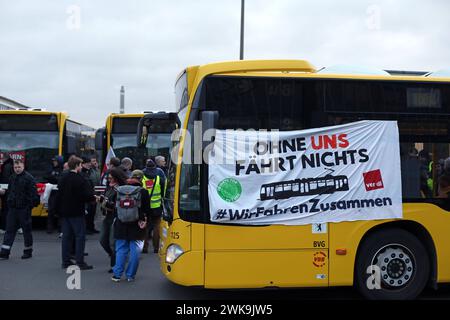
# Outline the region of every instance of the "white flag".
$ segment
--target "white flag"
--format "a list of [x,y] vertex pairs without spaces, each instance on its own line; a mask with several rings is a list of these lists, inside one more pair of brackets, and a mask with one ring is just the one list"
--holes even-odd
[[116,157],[116,156],[112,147],[111,146],[107,154],[104,166],[102,172],[102,174],[106,174],[105,173],[110,166],[110,162],[111,158]]

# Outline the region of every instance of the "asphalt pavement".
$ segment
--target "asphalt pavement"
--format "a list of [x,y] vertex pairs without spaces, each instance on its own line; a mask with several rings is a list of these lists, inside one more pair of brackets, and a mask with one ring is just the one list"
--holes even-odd
[[[76,300],[80,299],[93,300],[99,299],[106,300],[185,300],[200,299],[241,300],[245,299],[300,300],[349,300],[360,299],[359,295],[351,288],[303,289],[228,290],[211,290],[200,288],[183,287],[172,283],[163,276],[159,269],[158,257],[155,253],[141,254],[140,264],[135,282],[129,283],[125,281],[117,283],[111,281],[111,275],[107,272],[109,268],[109,260],[98,241],[98,235],[87,235],[86,251],[88,255],[85,260],[94,266],[94,270],[81,271],[80,284],[80,289],[69,289],[67,283],[70,276],[61,266],[61,242],[57,233],[49,234],[42,230],[33,231],[34,239],[34,247],[33,258],[26,260],[20,260],[23,247],[23,237],[18,235],[14,244],[11,255],[9,260],[0,260],[0,299],[65,300]],[[427,290],[422,294],[421,299],[450,299],[450,287],[446,286],[437,291]],[[69,281],[73,288],[74,281]]]

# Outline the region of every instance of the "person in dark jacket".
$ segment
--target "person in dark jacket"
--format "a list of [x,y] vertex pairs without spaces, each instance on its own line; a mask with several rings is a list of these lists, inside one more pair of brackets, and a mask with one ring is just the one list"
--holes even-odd
[[444,161],[443,170],[443,172],[439,178],[438,181],[438,197],[447,199],[450,198],[450,157]]
[[168,173],[168,171],[165,157],[161,155],[155,157],[155,161],[154,161],[157,167],[163,171],[166,177],[167,177]]
[[[94,225],[95,217],[95,213],[96,203],[87,203],[86,208],[87,214],[85,215],[86,223],[86,233],[90,235],[95,233],[99,233],[99,231],[95,229],[95,223]],[[91,159],[87,157],[83,157],[82,160],[83,160],[81,174],[83,178],[87,181],[88,188],[94,190],[95,185],[91,179]]]
[[[57,223],[57,211],[56,204],[57,190],[52,190],[49,197],[48,202],[48,206],[47,229],[47,233],[49,234],[53,233],[55,226]],[[64,161],[62,156],[56,156],[52,158],[52,165],[51,169],[48,174],[45,178],[49,184],[57,185],[60,176],[63,171],[63,165]]]
[[121,166],[123,169],[128,178],[132,177],[131,176],[133,163],[132,159],[128,157],[124,157],[121,161]]
[[[114,223],[114,233],[116,252],[116,263],[113,269],[114,276],[110,279],[116,282],[120,281],[125,268],[128,253],[130,253],[128,262],[128,266],[125,272],[128,282],[134,281],[139,263],[139,257],[143,247],[143,239],[145,238],[146,226],[146,222],[148,221],[150,212],[149,210],[150,204],[148,192],[143,188],[141,188],[141,204],[139,208],[139,220],[134,222],[121,222],[116,211]],[[138,186],[142,186],[140,181],[133,177],[127,180],[127,185]]]
[[[0,184],[5,184],[7,185],[11,176],[14,172],[13,167],[13,160],[7,154],[7,159],[5,160],[1,166],[0,175]],[[7,191],[5,192],[1,192],[4,194],[0,194],[1,207],[0,218],[0,230],[3,230],[2,231],[6,229],[6,221],[8,212],[7,199]]]
[[162,214],[162,200],[165,196],[166,184],[166,177],[164,173],[161,169],[157,167],[155,163],[151,158],[146,161],[146,167],[143,171],[144,175],[143,179],[144,181],[144,188],[147,188],[145,181],[150,180],[155,181],[156,177],[159,176],[159,192],[151,192],[148,190],[152,195],[150,200],[151,204],[151,219],[149,222],[148,231],[148,235],[144,241],[143,253],[148,253],[148,248],[149,244],[148,241],[151,237],[153,246],[153,252],[157,253],[159,249],[159,230],[160,222]]
[[166,177],[166,176],[164,172],[161,168],[157,167],[156,163],[151,159],[146,160],[146,166],[143,170],[144,175],[148,178],[150,179],[154,179],[157,174],[160,177],[161,189],[165,191]]
[[99,186],[100,184],[100,180],[101,176],[98,163],[97,157],[94,155],[90,157],[89,156],[90,162],[90,177],[91,181],[94,186]]
[[63,166],[64,162],[62,156],[55,156],[50,160],[52,161],[50,170],[49,171],[45,178],[45,180],[49,183],[53,184],[57,184],[58,180],[59,177],[63,170]]
[[107,164],[108,168],[102,176],[101,179],[101,185],[106,186],[107,189],[109,185],[108,182],[108,178],[110,170],[111,170],[114,168],[120,167],[121,162],[119,158],[115,157],[112,157],[109,162],[109,164]]
[[76,263],[81,270],[86,270],[93,269],[93,266],[87,264],[84,260],[85,238],[85,203],[96,201],[93,190],[89,186],[87,181],[80,174],[82,167],[82,159],[75,157],[71,157],[68,162],[69,169],[70,171],[61,178],[58,185],[58,196],[57,198],[58,210],[62,218],[62,267],[66,268],[75,263],[70,260],[71,239],[75,237],[76,246],[75,251],[76,259]]
[[433,196],[432,191],[430,188],[429,182],[432,177],[432,173],[430,164],[431,160],[430,154],[429,152],[425,150],[421,150],[418,155],[418,157],[420,161],[420,189],[422,194],[424,198],[430,198]]
[[10,177],[8,185],[8,195],[7,200],[8,208],[7,227],[0,253],[0,259],[8,259],[17,231],[19,224],[23,231],[24,241],[24,249],[22,259],[27,259],[32,257],[33,246],[32,229],[32,223],[31,212],[32,208],[38,205],[40,199],[36,189],[36,182],[33,176],[24,170],[24,164],[22,160],[14,160],[14,174]]
[[2,164],[1,163],[0,177],[0,181],[3,185],[4,184],[9,182],[9,177],[14,173],[13,168],[13,159],[8,155],[6,155],[6,157]]
[[115,213],[115,208],[116,194],[115,187],[118,186],[125,185],[127,178],[122,169],[116,167],[111,169],[108,176],[109,184],[103,196],[99,198],[98,202],[101,207],[104,218],[100,235],[100,243],[103,248],[110,257],[110,264],[111,268],[108,272],[112,273],[112,268],[115,264],[115,251],[113,234],[112,229]]

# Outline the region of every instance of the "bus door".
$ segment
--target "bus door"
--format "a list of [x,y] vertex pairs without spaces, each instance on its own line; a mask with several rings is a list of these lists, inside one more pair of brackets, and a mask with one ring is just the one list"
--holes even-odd
[[[233,225],[213,223],[209,220],[205,225],[204,237],[205,257],[205,287],[213,288],[252,287],[293,287],[304,286],[309,287],[328,286],[328,253],[329,241],[327,224],[294,226],[278,225],[257,226],[253,225]],[[208,164],[202,164],[201,172],[202,208],[204,218],[207,222],[210,216],[208,194]],[[203,119],[208,117],[208,110],[201,113],[203,130],[208,130],[208,122]]]

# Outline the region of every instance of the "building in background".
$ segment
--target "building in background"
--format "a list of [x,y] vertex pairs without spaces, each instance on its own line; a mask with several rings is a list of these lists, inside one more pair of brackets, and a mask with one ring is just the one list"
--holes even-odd
[[1,96],[0,97],[0,110],[27,110],[31,108],[20,103],[5,97]]

